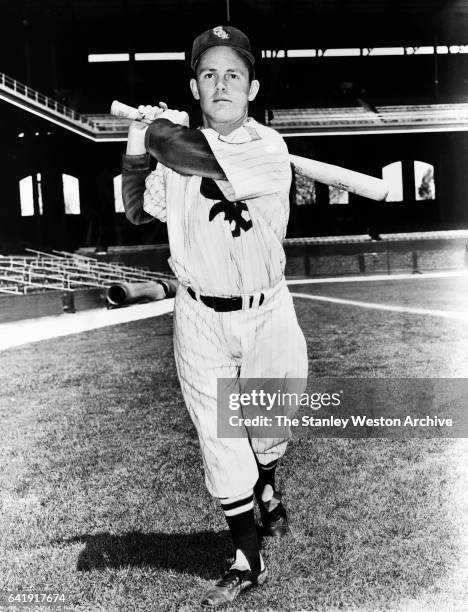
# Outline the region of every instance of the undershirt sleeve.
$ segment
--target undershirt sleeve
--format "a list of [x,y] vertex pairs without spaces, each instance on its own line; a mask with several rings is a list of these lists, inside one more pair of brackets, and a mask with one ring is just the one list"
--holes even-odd
[[224,173],[216,159],[206,139],[200,130],[195,130],[173,123],[166,119],[157,119],[147,128],[145,139],[146,148],[149,153],[165,166],[183,175],[194,175],[216,179],[225,179]]

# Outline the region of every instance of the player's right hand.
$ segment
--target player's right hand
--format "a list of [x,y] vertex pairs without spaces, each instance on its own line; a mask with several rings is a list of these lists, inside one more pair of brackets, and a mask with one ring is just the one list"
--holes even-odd
[[159,106],[144,105],[140,105],[138,109],[140,116],[139,118],[134,120],[130,123],[127,144],[127,154],[138,155],[146,153],[145,140],[146,131],[149,125],[164,112],[168,109],[167,104],[163,102],[159,102]]
[[180,111],[172,109],[167,109],[159,115],[158,118],[163,118],[168,120],[173,123],[183,125],[189,128],[189,118],[188,114],[184,111]]
[[133,120],[130,124],[129,128],[126,153],[132,155],[140,155],[146,153],[145,140],[146,131],[151,122],[166,110],[168,105],[160,101],[159,106],[141,105],[137,108],[141,116],[137,119]]

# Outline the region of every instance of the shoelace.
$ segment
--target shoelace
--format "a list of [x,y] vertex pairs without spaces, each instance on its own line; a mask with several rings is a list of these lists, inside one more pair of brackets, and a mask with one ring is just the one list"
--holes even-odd
[[220,579],[217,583],[217,586],[224,587],[230,587],[237,582],[242,583],[243,575],[249,570],[239,570],[234,568],[227,571]]
[[263,509],[264,513],[268,516],[268,519],[272,521],[276,520],[285,516],[285,511],[283,506],[281,502],[282,498],[282,493],[275,491],[272,499],[273,499],[279,502],[271,511],[263,504]]
[[285,517],[285,512],[284,508],[280,502],[271,512],[266,511],[268,518],[272,522]]

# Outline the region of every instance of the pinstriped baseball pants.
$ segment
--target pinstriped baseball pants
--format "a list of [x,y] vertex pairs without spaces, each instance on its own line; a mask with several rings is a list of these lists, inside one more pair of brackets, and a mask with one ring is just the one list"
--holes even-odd
[[273,378],[283,380],[283,391],[288,391],[287,379],[306,379],[308,363],[305,339],[297,321],[291,296],[284,279],[274,288],[265,292],[265,300],[260,307],[231,312],[216,312],[190,296],[185,287],[179,285],[174,307],[174,345],[175,359],[182,392],[189,413],[197,431],[204,465],[206,486],[211,495],[220,498],[230,497],[244,493],[253,487],[259,477],[255,456],[262,465],[281,457],[286,450],[287,438],[221,438],[217,436],[217,382],[219,378],[235,380],[239,378]]

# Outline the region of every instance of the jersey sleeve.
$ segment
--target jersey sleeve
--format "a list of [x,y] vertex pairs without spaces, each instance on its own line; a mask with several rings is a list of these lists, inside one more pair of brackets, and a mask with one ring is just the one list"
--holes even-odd
[[203,133],[225,175],[227,180],[215,180],[226,198],[231,201],[235,201],[254,198],[274,193],[288,191],[291,183],[291,172],[289,156],[286,144],[281,136],[275,131],[270,128],[264,128],[260,131],[251,132],[249,139],[243,142],[230,142],[211,129],[204,129]]
[[167,221],[166,207],[165,168],[162,164],[158,163],[155,170],[148,175],[145,182],[145,186],[143,206],[144,211],[147,213],[163,222]]
[[166,119],[159,118],[150,124],[145,134],[145,145],[150,155],[156,159],[166,167],[180,174],[192,176],[194,175],[216,179],[225,179],[225,175],[212,152],[210,147],[200,130],[194,130],[184,126],[175,124]]

